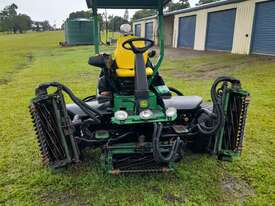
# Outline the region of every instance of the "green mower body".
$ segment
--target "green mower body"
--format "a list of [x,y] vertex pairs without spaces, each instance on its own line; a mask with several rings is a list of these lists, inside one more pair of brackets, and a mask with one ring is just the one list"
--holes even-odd
[[[48,166],[54,168],[62,167],[68,164],[82,162],[86,148],[101,150],[101,165],[106,172],[114,175],[128,173],[161,172],[169,172],[174,170],[174,165],[183,158],[186,150],[217,155],[219,159],[228,159],[240,155],[243,143],[244,131],[248,104],[250,99],[248,92],[242,89],[240,80],[230,77],[220,77],[215,80],[211,88],[211,95],[212,103],[204,103],[200,96],[185,96],[175,88],[170,87],[166,85],[158,71],[164,56],[163,23],[163,7],[170,1],[166,0],[139,1],[109,0],[94,1],[95,0],[87,0],[87,5],[93,10],[95,29],[97,25],[97,8],[145,8],[158,10],[159,18],[159,37],[160,55],[155,65],[151,60],[155,52],[150,54],[148,50],[155,45],[151,39],[133,37],[130,33],[124,33],[118,41],[114,56],[107,54],[99,54],[89,59],[89,64],[101,69],[97,95],[89,96],[82,100],[76,97],[69,88],[57,82],[44,83],[38,86],[35,97],[31,100],[30,109],[40,146],[43,163]],[[65,104],[64,93],[72,99],[73,104]],[[55,87],[57,91],[50,93],[49,87]],[[98,32],[95,32],[95,40],[98,44]],[[100,51],[97,43],[95,47],[96,54]]]

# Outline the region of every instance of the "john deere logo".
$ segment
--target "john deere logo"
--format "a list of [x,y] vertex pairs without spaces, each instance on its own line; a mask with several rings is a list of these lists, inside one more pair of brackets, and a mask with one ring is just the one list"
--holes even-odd
[[140,103],[140,107],[143,108],[147,108],[148,106],[148,101],[146,100],[141,100]]

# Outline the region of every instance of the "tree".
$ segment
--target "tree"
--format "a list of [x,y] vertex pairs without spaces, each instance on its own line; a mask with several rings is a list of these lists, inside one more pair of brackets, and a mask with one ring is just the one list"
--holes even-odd
[[126,9],[124,15],[124,19],[128,21],[129,21],[129,13],[128,9]]
[[10,16],[16,16],[17,15],[17,11],[15,11],[19,8],[18,7],[17,5],[13,3],[14,4],[12,4],[9,6],[5,8],[7,9]]
[[[75,11],[77,12],[73,12],[69,14],[69,18],[67,19],[83,18],[91,18],[92,16],[92,12],[90,11]],[[98,14],[98,19],[100,27],[101,28],[105,27],[104,26],[104,24],[102,14]]]
[[69,19],[82,18],[91,18],[92,14],[91,11],[85,11],[81,10],[83,11],[78,11],[70,13],[69,18]]
[[171,11],[183,9],[191,7],[190,6],[189,0],[179,0],[179,2],[173,3],[172,0],[169,4],[168,2],[167,9],[169,12]]
[[51,25],[50,25],[49,21],[45,20],[47,21],[43,21],[41,25],[42,26],[42,30],[44,31],[48,31],[52,29]]
[[123,24],[129,23],[128,21],[123,18],[119,16],[109,16],[109,20],[110,30],[115,32],[120,31],[120,26]]
[[3,31],[14,31],[15,22],[15,18],[17,15],[17,11],[16,11],[18,7],[16,4],[12,4],[8,6],[6,6],[0,14],[1,18],[0,24]]
[[38,31],[44,31],[51,30],[52,28],[49,23],[48,21],[39,22],[35,22],[31,20],[31,19],[28,15],[24,14],[18,14],[17,11],[18,8],[16,4],[12,4],[8,6],[7,6],[1,11],[0,12],[0,31],[4,31],[16,33],[18,32],[22,33],[28,30],[32,29]]
[[199,0],[199,2],[195,5],[199,6],[197,5],[201,5],[214,2],[218,1],[220,0]]
[[31,27],[32,22],[31,18],[27,15],[23,14],[20,14],[14,17],[14,23],[13,32],[16,33],[17,33],[18,30],[20,33],[24,33],[22,32],[29,30]]
[[132,21],[147,17],[155,15],[157,13],[156,10],[148,9],[141,9],[143,10],[139,10],[136,12],[135,13],[132,18]]

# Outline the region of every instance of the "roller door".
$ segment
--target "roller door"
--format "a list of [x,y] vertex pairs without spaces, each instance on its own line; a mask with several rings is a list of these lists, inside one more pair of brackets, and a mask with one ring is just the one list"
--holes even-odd
[[135,31],[134,29],[135,35],[135,36],[139,36],[140,38],[141,34],[141,24],[136,24],[135,27]]
[[149,22],[145,24],[145,38],[147,38],[153,40],[153,22]]
[[270,54],[274,55],[275,53],[275,1],[267,1],[269,2],[256,3],[256,8],[254,20],[254,25],[252,43],[252,53],[261,54]]
[[207,36],[206,43],[206,49],[209,50],[231,51],[233,42],[234,30],[236,13],[236,9],[232,9],[228,10],[215,12],[212,12],[208,14]]
[[179,28],[178,43],[178,47],[181,48],[194,48],[195,31],[196,25],[196,16],[189,16],[187,17],[181,17],[179,20]]

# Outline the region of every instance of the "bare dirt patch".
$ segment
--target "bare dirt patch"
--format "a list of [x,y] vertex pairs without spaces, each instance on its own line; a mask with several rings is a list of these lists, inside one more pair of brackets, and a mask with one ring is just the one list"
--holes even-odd
[[238,202],[242,203],[248,198],[255,195],[256,193],[254,189],[245,181],[241,179],[239,179],[228,174],[226,174],[221,181],[221,187],[224,192],[225,196],[225,200],[229,202]]

